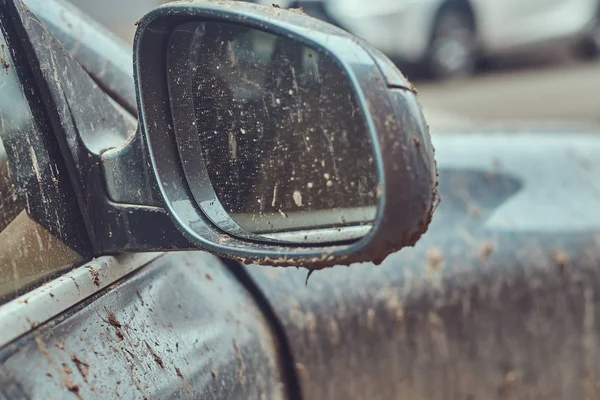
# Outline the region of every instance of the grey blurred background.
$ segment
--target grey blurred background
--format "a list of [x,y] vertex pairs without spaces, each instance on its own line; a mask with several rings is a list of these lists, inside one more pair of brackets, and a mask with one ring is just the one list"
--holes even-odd
[[153,8],[167,2],[162,0],[69,0],[69,1],[117,34],[128,42],[132,42],[135,31],[135,22],[142,16]]
[[[600,61],[593,51],[586,53],[582,43],[595,35],[600,47],[600,0],[401,0],[300,0],[265,0],[253,0],[269,6],[273,3],[286,7],[302,6],[305,12],[338,25],[369,40],[392,58],[415,83],[428,120],[434,131],[478,128],[483,126],[512,125],[564,129],[573,127],[596,130],[600,127]],[[145,13],[164,2],[160,0],[69,0],[130,43],[135,31],[134,23]],[[459,73],[457,77],[439,76],[429,73],[421,53],[431,50],[432,42],[436,43],[439,57],[449,66],[460,66],[464,59],[466,45],[477,45],[485,50],[486,56],[475,62],[467,73]]]

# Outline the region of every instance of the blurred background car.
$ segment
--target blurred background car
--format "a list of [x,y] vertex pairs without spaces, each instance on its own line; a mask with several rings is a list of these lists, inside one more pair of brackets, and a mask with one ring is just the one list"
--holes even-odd
[[[302,7],[307,14],[327,21],[362,36],[399,63],[402,69],[416,84],[428,123],[434,133],[502,126],[505,131],[512,126],[550,129],[589,129],[596,132],[600,122],[600,59],[597,59],[600,37],[599,8],[600,0],[318,0],[251,0],[270,6],[275,3],[281,7]],[[69,0],[127,41],[132,44],[136,20],[165,0]],[[438,59],[437,73],[442,77],[465,76],[477,71],[478,61],[484,60],[487,67],[468,79],[449,79],[423,80],[423,70],[432,68],[432,59]],[[434,31],[437,38],[436,57],[431,57]]]
[[402,64],[418,65],[432,77],[443,79],[468,76],[474,72],[479,60],[515,53],[530,52],[548,46],[571,46],[577,55],[586,58],[596,58],[600,53],[600,0],[506,0],[500,1],[476,0],[255,0],[266,5],[273,3],[285,8],[302,7],[307,14],[332,22],[372,43],[389,56]]

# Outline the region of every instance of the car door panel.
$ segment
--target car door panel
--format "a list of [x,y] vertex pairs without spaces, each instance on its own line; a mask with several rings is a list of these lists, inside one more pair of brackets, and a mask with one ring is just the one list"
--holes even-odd
[[600,378],[600,334],[597,323],[600,313],[598,306],[600,217],[586,212],[600,207],[600,185],[596,179],[600,166],[594,156],[600,153],[600,139],[594,134],[516,133],[504,134],[485,133],[449,134],[433,137],[440,174],[440,204],[430,229],[417,245],[389,256],[381,265],[365,264],[313,272],[304,288],[306,272],[289,269],[266,270],[252,265],[247,269],[271,301],[288,334],[304,392],[309,399],[343,399],[388,398],[430,399],[543,398],[582,399],[593,389],[589,385]]
[[[114,398],[154,398],[158,399],[191,398],[272,399],[288,398],[290,384],[283,372],[280,341],[273,331],[272,325],[250,293],[218,258],[206,253],[196,252],[165,255],[89,299],[0,350],[0,368],[4,383],[0,388],[0,392],[7,396],[7,391],[19,387],[25,399],[70,398],[101,399]],[[58,292],[55,297],[51,301],[59,301]]]

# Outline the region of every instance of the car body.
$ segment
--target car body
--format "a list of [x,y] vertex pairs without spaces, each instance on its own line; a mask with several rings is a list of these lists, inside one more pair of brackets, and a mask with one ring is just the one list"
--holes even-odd
[[[551,398],[576,399],[597,396],[600,377],[599,279],[600,189],[600,136],[595,132],[535,131],[519,130],[511,132],[456,132],[433,136],[440,175],[441,202],[429,231],[414,248],[394,253],[379,265],[371,263],[338,267],[314,273],[305,287],[306,270],[246,265],[201,251],[107,255],[93,259],[76,259],[65,268],[43,269],[59,248],[51,236],[40,236],[11,245],[39,255],[22,271],[3,261],[0,270],[2,278],[41,275],[24,286],[13,279],[0,307],[0,399],[99,398],[365,399],[410,398]],[[41,20],[40,26],[63,44],[53,56],[72,57],[99,85],[93,90],[111,97],[130,121],[134,120],[135,100],[128,50],[61,2],[30,0],[27,5]],[[27,108],[42,114],[35,98],[18,95],[40,89],[23,74],[10,66],[1,71],[14,85],[0,85],[3,104],[13,104],[15,116],[27,115]],[[4,130],[10,128],[8,114],[3,114]],[[3,33],[11,29],[3,18]],[[66,207],[49,202],[47,207]]]
[[[442,17],[450,12],[458,14],[472,36],[473,43],[449,43],[445,51],[448,58],[461,57],[460,52],[473,52],[473,56],[497,57],[510,54],[528,52],[537,48],[569,44],[578,46],[590,38],[594,38],[597,51],[600,36],[598,18],[600,6],[597,0],[539,0],[526,2],[512,1],[493,2],[484,0],[441,0],[405,1],[379,0],[370,2],[341,0],[309,1],[302,2],[282,1],[275,3],[283,7],[301,6],[310,14],[320,18],[324,17],[372,43],[382,51],[397,61],[429,67],[431,52],[436,50],[434,43],[437,29]],[[466,74],[464,69],[453,74]],[[474,48],[460,48],[469,45]],[[453,26],[458,30],[462,27]],[[452,75],[450,70],[445,73]],[[265,4],[271,1],[261,1]]]

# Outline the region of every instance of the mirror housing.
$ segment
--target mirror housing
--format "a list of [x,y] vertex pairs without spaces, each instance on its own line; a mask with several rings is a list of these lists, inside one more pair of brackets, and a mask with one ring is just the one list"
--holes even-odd
[[[222,1],[217,2],[173,3],[155,10],[140,20],[135,42],[134,58],[141,131],[163,203],[178,228],[197,247],[245,262],[266,264],[316,267],[355,262],[381,260],[390,253],[406,246],[413,245],[427,228],[437,199],[435,164],[428,129],[410,84],[387,58],[365,42],[346,32],[296,11],[265,7],[247,3]],[[182,102],[191,102],[192,93],[182,100],[174,96],[170,82],[175,74],[177,81],[185,78],[185,68],[175,69],[165,61],[174,32],[180,33],[186,24],[201,25],[202,35],[218,25],[254,30],[304,46],[322,57],[332,60],[340,69],[364,118],[365,132],[368,136],[376,184],[373,190],[376,207],[372,217],[372,227],[361,237],[320,243],[292,242],[278,243],[240,228],[232,219],[216,195],[204,161],[200,160],[196,175],[190,176],[190,157],[182,161],[182,146],[194,146],[180,138],[207,134],[203,132],[176,131],[186,113],[181,113]],[[196,143],[191,151],[200,157],[202,146]],[[206,67],[208,56],[206,50],[198,65]],[[315,127],[327,121],[312,120]],[[215,131],[216,135],[228,133]],[[174,42],[181,46],[181,39]]]

